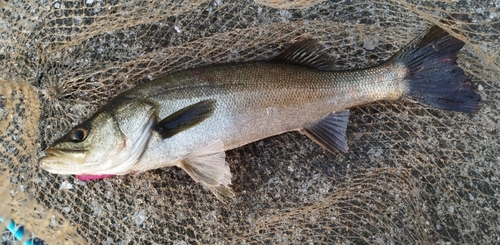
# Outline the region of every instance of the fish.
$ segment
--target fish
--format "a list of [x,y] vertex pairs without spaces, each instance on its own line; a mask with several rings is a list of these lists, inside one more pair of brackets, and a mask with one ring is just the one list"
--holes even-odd
[[[240,63],[220,64],[178,71],[137,86],[117,96],[93,115],[53,143],[39,161],[39,167],[53,174],[74,175],[83,180],[100,179],[116,175],[135,174],[149,170],[174,166],[181,168],[194,180],[213,193],[218,200],[227,203],[236,196],[231,188],[232,174],[224,152],[272,136],[292,131],[301,132],[329,152],[348,153],[346,130],[349,119],[349,108],[384,100],[389,101],[407,99],[423,105],[446,110],[469,113],[478,112],[481,99],[470,80],[457,63],[457,55],[465,43],[450,34],[438,25],[434,25],[411,41],[386,61],[373,67],[341,71],[333,69],[332,62],[317,40],[311,39],[300,40],[269,60]],[[468,21],[467,15],[457,15],[442,20],[443,25],[452,23],[453,19]]]

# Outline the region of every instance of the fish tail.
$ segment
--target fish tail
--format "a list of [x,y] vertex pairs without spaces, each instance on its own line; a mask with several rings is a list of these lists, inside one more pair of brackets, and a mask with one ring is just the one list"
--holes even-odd
[[[452,36],[440,27],[435,25],[426,32],[417,37],[401,50],[388,61],[400,64],[404,64],[407,70],[407,92],[405,97],[423,104],[446,110],[465,112],[477,112],[480,108],[480,96],[475,90],[471,82],[464,72],[457,64],[457,56],[460,49],[464,46],[464,42]],[[453,15],[454,19],[469,21],[467,15]],[[449,24],[452,18],[447,18],[441,21]]]

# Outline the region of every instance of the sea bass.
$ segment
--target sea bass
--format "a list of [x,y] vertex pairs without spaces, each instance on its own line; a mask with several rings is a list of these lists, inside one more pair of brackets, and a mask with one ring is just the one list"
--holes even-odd
[[[348,108],[382,100],[395,100],[407,98],[422,104],[448,110],[463,112],[476,112],[480,107],[480,98],[462,69],[457,64],[457,54],[465,44],[436,25],[417,37],[387,61],[375,67],[346,71],[334,71],[327,55],[323,53],[317,41],[306,39],[298,42],[268,61],[218,65],[179,71],[138,86],[119,95],[87,120],[77,126],[47,149],[47,156],[40,159],[39,163],[41,168],[56,174],[73,174],[82,179],[97,179],[115,175],[122,175],[171,166],[176,166],[181,168],[224,202],[233,197],[230,168],[225,160],[225,151],[265,138],[291,131],[300,131],[329,151],[347,152],[348,148],[345,136],[349,113]],[[456,14],[455,19],[466,20],[466,16]]]

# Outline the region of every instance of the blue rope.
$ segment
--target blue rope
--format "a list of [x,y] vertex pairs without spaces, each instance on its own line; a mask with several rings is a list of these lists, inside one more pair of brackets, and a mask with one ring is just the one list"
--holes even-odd
[[[24,235],[24,226],[19,226],[12,220],[11,219],[9,223],[7,226],[7,230],[9,230],[13,235],[15,239],[21,241]],[[34,237],[27,240],[26,241],[23,245],[44,245],[44,241],[36,237]],[[6,220],[2,217],[0,217],[0,223],[2,223]]]

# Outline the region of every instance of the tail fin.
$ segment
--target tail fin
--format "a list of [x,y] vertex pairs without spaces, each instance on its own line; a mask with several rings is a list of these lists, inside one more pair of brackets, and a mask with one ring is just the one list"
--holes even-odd
[[[480,95],[476,93],[470,81],[457,63],[457,54],[464,45],[464,42],[452,36],[447,32],[438,26],[433,26],[426,32],[420,35],[413,40],[405,47],[393,56],[389,61],[404,64],[408,70],[408,92],[405,96],[420,103],[436,107],[442,109],[464,112],[477,112],[480,108]],[[467,21],[470,19],[465,15],[453,15],[452,17],[456,19]],[[452,18],[448,18],[441,21],[444,22],[449,22]]]

